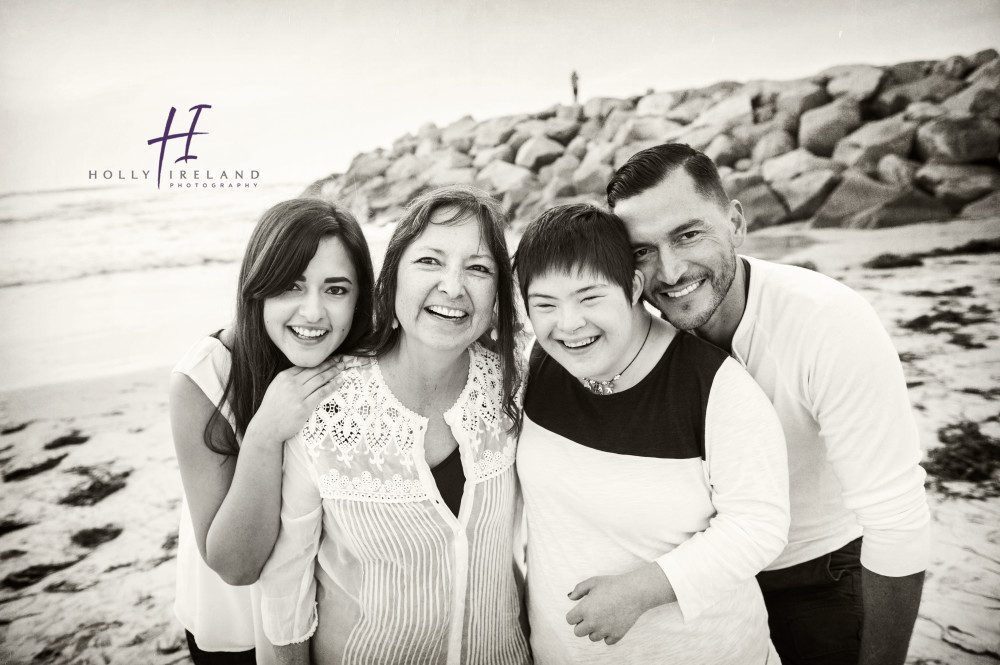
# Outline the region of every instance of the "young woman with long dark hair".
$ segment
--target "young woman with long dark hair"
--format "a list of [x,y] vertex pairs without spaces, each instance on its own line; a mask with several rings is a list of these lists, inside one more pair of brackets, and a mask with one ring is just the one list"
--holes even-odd
[[178,547],[177,616],[185,628],[194,663],[271,663],[274,654],[261,635],[256,591],[253,587],[279,533],[283,442],[297,433],[317,405],[334,391],[343,365],[330,358],[336,353],[352,352],[369,337],[372,311],[373,271],[366,241],[355,219],[341,208],[319,200],[297,199],[276,204],[261,217],[249,240],[239,276],[236,315],[233,326],[203,339],[175,366],[171,381],[171,424],[184,490]]

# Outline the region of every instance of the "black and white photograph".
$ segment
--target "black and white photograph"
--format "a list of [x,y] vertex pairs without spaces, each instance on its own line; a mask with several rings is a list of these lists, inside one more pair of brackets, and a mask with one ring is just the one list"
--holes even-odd
[[418,665],[987,665],[1000,663],[1000,8],[996,0],[630,0],[472,1],[0,0],[0,665]]

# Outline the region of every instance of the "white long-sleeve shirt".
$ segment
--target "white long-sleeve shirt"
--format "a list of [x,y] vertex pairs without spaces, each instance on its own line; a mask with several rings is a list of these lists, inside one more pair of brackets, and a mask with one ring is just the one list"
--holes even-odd
[[776,264],[747,257],[751,268],[746,309],[732,342],[733,356],[748,370],[770,399],[781,421],[787,445],[790,480],[791,522],[788,547],[767,569],[782,569],[826,554],[863,535],[861,560],[866,569],[885,576],[903,576],[927,569],[929,554],[929,517],[918,436],[898,355],[872,307],[857,293],[827,276],[801,268]]

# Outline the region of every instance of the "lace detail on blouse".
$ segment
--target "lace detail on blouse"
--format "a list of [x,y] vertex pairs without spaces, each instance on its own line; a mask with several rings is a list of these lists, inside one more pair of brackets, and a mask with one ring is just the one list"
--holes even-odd
[[[430,495],[420,478],[414,459],[417,436],[427,430],[427,420],[398,401],[386,385],[377,362],[345,370],[343,385],[314,411],[299,435],[313,461],[321,496],[325,499],[342,499],[391,503],[426,500]],[[515,462],[516,440],[508,433],[509,419],[501,411],[502,387],[498,356],[476,345],[470,352],[469,377],[456,403],[443,414],[456,437],[468,442],[473,458],[474,480],[478,482],[500,475]]]
[[319,478],[319,489],[321,497],[325,499],[343,498],[366,501],[393,502],[414,501],[426,499],[428,495],[418,479],[403,479],[400,474],[395,474],[385,482],[366,471],[359,476],[351,478],[340,473],[337,469],[333,468]]

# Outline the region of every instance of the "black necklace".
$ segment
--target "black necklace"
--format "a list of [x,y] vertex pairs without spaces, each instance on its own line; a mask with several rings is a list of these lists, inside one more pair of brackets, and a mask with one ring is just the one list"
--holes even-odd
[[610,379],[605,381],[583,378],[582,381],[593,394],[604,395],[611,395],[614,391],[614,385],[631,366],[635,361],[643,349],[651,331],[652,323],[652,317],[650,316],[646,334],[642,344],[635,355],[625,368]]

